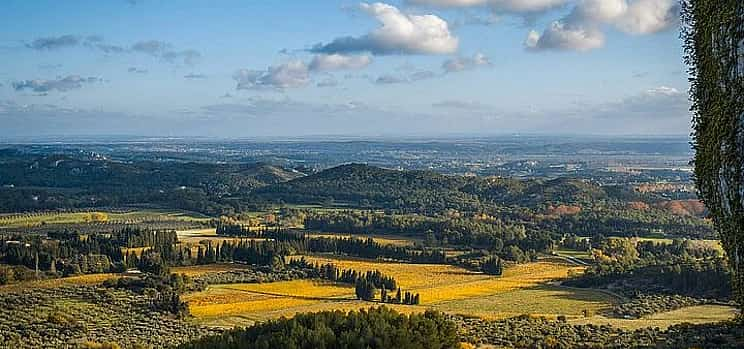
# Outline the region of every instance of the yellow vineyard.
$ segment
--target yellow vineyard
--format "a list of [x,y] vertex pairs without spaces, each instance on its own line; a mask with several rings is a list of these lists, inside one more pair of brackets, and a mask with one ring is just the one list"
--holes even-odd
[[[393,305],[396,309],[405,313],[418,312],[431,308],[459,314],[496,319],[528,313],[543,315],[550,317],[565,315],[571,318],[579,318],[584,310],[593,313],[608,307],[616,301],[613,296],[595,291],[580,291],[549,285],[549,282],[567,277],[570,272],[576,272],[578,268],[563,264],[542,262],[514,266],[508,269],[502,277],[490,276],[447,265],[408,264],[324,257],[304,257],[312,262],[325,263],[331,262],[344,269],[367,270],[379,270],[385,274],[394,276],[404,290],[421,294],[421,306]],[[349,285],[307,280],[290,281],[262,284],[212,285],[205,291],[191,294],[186,297],[193,315],[202,323],[223,326],[246,325],[253,322],[283,316],[291,316],[299,312],[327,310],[348,310],[369,307],[372,303],[355,300],[353,287]]]

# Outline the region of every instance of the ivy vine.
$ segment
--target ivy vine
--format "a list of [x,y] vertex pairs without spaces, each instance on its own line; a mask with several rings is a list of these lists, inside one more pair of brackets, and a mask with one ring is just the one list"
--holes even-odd
[[694,133],[693,144],[696,154],[694,159],[696,184],[701,197],[708,208],[719,231],[733,271],[733,285],[738,303],[744,306],[744,63],[744,0],[682,0],[682,36],[685,52],[685,61],[689,67]]

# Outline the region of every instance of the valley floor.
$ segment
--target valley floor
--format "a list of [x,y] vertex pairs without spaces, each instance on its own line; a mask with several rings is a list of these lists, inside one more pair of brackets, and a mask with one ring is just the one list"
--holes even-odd
[[[508,267],[502,277],[491,276],[448,265],[394,263],[329,256],[304,256],[309,262],[332,263],[343,269],[365,270],[378,270],[387,275],[393,275],[404,290],[421,294],[421,305],[388,305],[403,313],[421,312],[427,309],[441,310],[447,313],[493,320],[508,318],[525,314],[553,319],[564,316],[570,324],[607,324],[626,329],[649,327],[665,328],[680,323],[705,323],[728,320],[734,317],[736,311],[731,307],[709,305],[685,308],[640,319],[622,319],[610,318],[602,315],[622,299],[611,293],[599,290],[562,287],[556,282],[582,271],[583,267],[562,263],[554,259]],[[205,291],[188,294],[185,298],[197,323],[217,327],[247,326],[253,323],[283,316],[288,317],[297,313],[327,310],[346,310],[367,308],[376,304],[355,299],[353,286],[324,281],[295,280],[260,284],[241,284],[211,285]],[[197,276],[203,273],[230,269],[229,264],[218,267],[191,267],[179,268],[175,271]]]

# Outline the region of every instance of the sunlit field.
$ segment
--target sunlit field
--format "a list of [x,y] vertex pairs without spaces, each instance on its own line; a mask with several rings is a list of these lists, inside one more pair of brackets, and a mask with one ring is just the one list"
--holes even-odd
[[[421,306],[388,305],[404,313],[419,312],[432,308],[450,313],[496,320],[526,314],[554,319],[562,315],[573,323],[612,324],[619,327],[632,329],[650,326],[666,327],[683,322],[703,323],[725,320],[733,317],[733,308],[721,306],[702,306],[685,308],[636,320],[613,319],[600,315],[620,300],[612,293],[589,289],[577,289],[558,286],[557,282],[573,273],[581,272],[584,268],[552,262],[541,262],[518,265],[507,268],[502,277],[490,276],[447,265],[393,263],[336,257],[324,257],[304,256],[311,262],[335,264],[343,269],[376,270],[394,276],[403,290],[421,293]],[[373,303],[356,300],[353,286],[317,280],[296,280],[261,284],[212,285],[206,291],[189,294],[185,298],[196,321],[211,326],[229,327],[250,325],[255,322],[299,313],[326,310],[349,310],[369,307]],[[201,273],[227,270],[241,266],[222,265],[179,268],[175,269],[193,276]]]
[[0,286],[0,292],[20,291],[33,288],[56,288],[65,286],[88,285],[95,285],[100,284],[109,279],[114,278],[119,276],[119,274],[109,273],[102,274],[89,274],[51,279],[30,281]]
[[579,318],[568,321],[574,324],[584,324],[609,325],[629,329],[636,329],[648,327],[656,327],[664,329],[676,324],[685,323],[695,324],[710,323],[733,319],[738,313],[734,307],[717,305],[702,305],[687,307],[671,311],[654,314],[648,316],[640,319],[623,319],[609,318],[599,315],[586,318]]
[[77,224],[100,223],[116,223],[133,224],[147,222],[172,221],[205,221],[210,219],[208,217],[195,213],[177,210],[142,209],[125,212],[110,212],[102,211],[80,212],[46,212],[27,214],[6,214],[0,215],[0,228],[26,228],[54,224]]
[[[555,317],[559,315],[580,316],[582,311],[597,312],[612,305],[616,300],[613,296],[598,291],[582,291],[545,285],[550,281],[566,278],[570,272],[580,272],[581,268],[550,262],[540,262],[509,267],[502,277],[490,276],[447,265],[398,263],[339,258],[305,256],[310,262],[333,263],[343,269],[368,270],[379,270],[385,274],[394,276],[403,290],[419,293],[421,297],[421,306],[394,305],[393,307],[403,312],[417,312],[432,308],[458,314],[495,319],[529,313]],[[353,287],[349,285],[307,280],[290,281],[262,284],[212,285],[205,291],[187,295],[191,311],[198,321],[213,325],[241,324],[247,321],[258,321],[279,316],[291,316],[298,312],[334,309],[354,309],[368,307],[372,303],[355,300]]]

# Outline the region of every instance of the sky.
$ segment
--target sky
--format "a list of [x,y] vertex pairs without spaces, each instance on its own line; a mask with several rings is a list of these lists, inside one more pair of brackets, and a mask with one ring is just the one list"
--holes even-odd
[[687,74],[679,37],[678,4],[673,0],[410,0],[379,2],[332,1],[166,0],[53,1],[2,0],[0,12],[0,137],[94,135],[187,136],[236,138],[334,135],[385,136],[488,135],[522,133],[624,135],[688,135],[690,127]]

